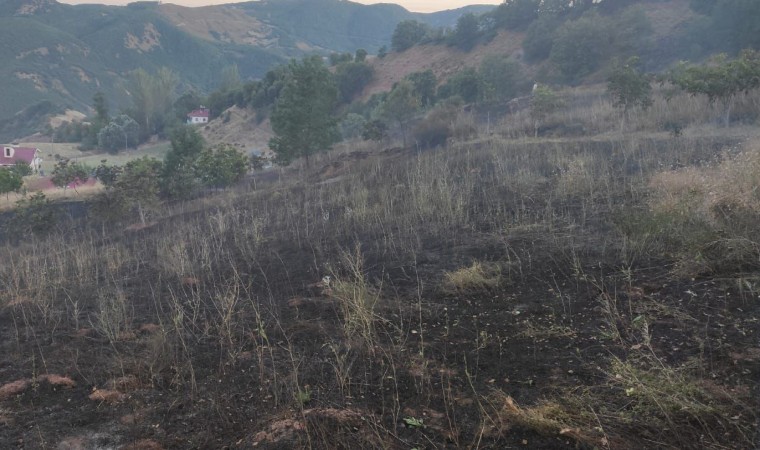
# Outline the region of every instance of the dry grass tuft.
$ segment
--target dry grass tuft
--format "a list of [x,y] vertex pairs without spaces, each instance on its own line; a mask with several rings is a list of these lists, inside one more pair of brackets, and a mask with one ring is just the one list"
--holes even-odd
[[452,272],[446,272],[444,275],[443,288],[446,293],[454,295],[461,294],[470,294],[489,290],[498,287],[502,279],[500,270],[498,266],[486,264],[476,261],[469,267],[465,267]]
[[31,385],[30,381],[26,379],[22,379],[7,383],[0,387],[0,400],[4,400],[22,393]]
[[102,389],[96,389],[88,396],[90,400],[106,403],[118,403],[122,401],[126,398],[126,395],[120,392],[114,390]]

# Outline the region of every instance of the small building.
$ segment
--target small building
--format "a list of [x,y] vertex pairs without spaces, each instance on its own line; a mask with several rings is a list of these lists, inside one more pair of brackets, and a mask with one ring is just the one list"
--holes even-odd
[[210,110],[202,106],[199,108],[194,110],[187,114],[187,124],[195,125],[198,124],[204,124],[208,123],[210,116]]
[[0,153],[0,167],[10,167],[14,166],[19,162],[23,162],[29,165],[33,172],[38,172],[41,166],[42,160],[40,156],[40,151],[38,148],[6,146],[2,146],[2,153]]

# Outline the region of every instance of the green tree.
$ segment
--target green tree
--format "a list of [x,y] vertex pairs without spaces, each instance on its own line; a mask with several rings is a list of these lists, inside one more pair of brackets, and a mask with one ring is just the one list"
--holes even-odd
[[364,88],[372,79],[374,75],[374,71],[373,67],[363,62],[349,62],[338,65],[335,72],[335,80],[340,96],[340,100],[346,103],[350,103],[357,94],[361,93]]
[[156,159],[145,156],[144,157],[130,161],[125,165],[123,171],[118,177],[114,187],[120,194],[125,201],[127,207],[137,212],[139,218],[142,224],[146,223],[147,214],[152,211],[159,205],[160,177],[162,169],[162,163]]
[[402,132],[403,145],[406,147],[408,123],[418,112],[420,107],[420,101],[414,90],[413,84],[407,80],[402,80],[396,84],[388,96],[382,108],[382,112],[384,117],[390,120],[395,120],[399,126]]
[[511,59],[503,56],[491,54],[485,56],[480,66],[479,73],[481,85],[479,91],[480,99],[487,103],[491,103],[507,101],[519,95],[528,91],[530,82],[524,76],[518,63]]
[[422,107],[429,107],[434,103],[437,83],[437,79],[432,70],[427,70],[422,72],[416,72],[411,74],[406,77],[412,84],[415,92],[419,99]]
[[28,176],[32,174],[33,170],[31,166],[27,162],[21,161],[16,161],[16,163],[9,169],[22,177]]
[[300,62],[293,61],[288,65],[289,74],[288,79],[276,103],[271,118],[271,122],[275,137],[270,140],[269,146],[277,155],[277,161],[281,164],[288,164],[298,157],[305,157],[308,165],[310,155],[330,148],[339,138],[337,123],[333,113],[337,98],[337,91],[331,74],[323,64],[321,57],[307,57]]
[[719,101],[723,103],[725,126],[729,126],[732,105],[737,95],[760,87],[760,54],[751,50],[743,51],[739,58],[729,61],[725,55],[718,55],[708,64],[700,66],[681,64],[669,73],[668,78],[671,83],[692,95],[706,95],[711,102]]
[[555,92],[550,88],[546,86],[538,86],[533,92],[531,100],[530,115],[534,123],[534,137],[538,137],[538,130],[541,124],[548,115],[558,110],[563,106],[563,102]]
[[205,147],[205,141],[196,128],[191,126],[183,125],[174,129],[171,134],[171,148],[165,157],[160,179],[161,190],[165,196],[174,199],[185,199],[190,197],[195,191],[198,185],[193,168],[198,157]]
[[196,175],[204,186],[215,188],[226,188],[241,180],[248,173],[249,160],[245,155],[233,146],[226,144],[222,144],[212,149],[208,148],[203,150],[196,161],[195,167]]
[[65,159],[58,162],[53,168],[51,180],[56,187],[63,188],[65,192],[69,185],[74,184],[74,189],[76,193],[76,184],[87,182],[91,169],[84,164],[70,161],[69,159]]
[[173,110],[175,121],[182,123],[186,122],[188,113],[189,113],[203,104],[203,97],[194,90],[189,90],[181,95],[173,104]]
[[542,2],[539,0],[506,0],[495,9],[492,14],[497,26],[505,28],[509,30],[523,30],[530,25],[538,16],[540,6]]
[[616,64],[607,78],[607,92],[612,96],[614,106],[622,109],[621,130],[624,128],[626,117],[630,109],[637,107],[645,109],[652,105],[650,80],[649,76],[640,72],[637,67],[639,61],[637,57],[631,57],[623,64]]
[[17,171],[7,168],[0,168],[0,194],[5,194],[8,200],[10,192],[19,192],[23,185],[23,178]]
[[438,93],[437,98],[442,99],[457,96],[461,97],[466,103],[473,103],[477,101],[479,97],[481,88],[480,77],[476,70],[470,67],[463,70],[450,77],[448,81],[438,89]]
[[354,62],[365,62],[366,58],[368,54],[367,50],[361,48],[356,50],[354,58]]
[[567,22],[557,30],[553,43],[550,55],[551,61],[567,81],[573,82],[595,71],[610,52],[612,40],[612,33],[608,22],[602,17],[596,14],[591,14],[574,21]]
[[357,137],[361,135],[367,120],[362,115],[354,113],[348,113],[341,122],[340,125],[341,134],[344,139],[348,139]]
[[113,119],[109,124],[102,128],[98,134],[98,146],[112,153],[116,153],[120,150],[126,150],[131,146],[133,147],[139,145],[139,135],[140,129],[138,123],[126,114],[121,114]]
[[177,75],[167,68],[163,67],[153,76],[141,68],[130,72],[128,83],[128,90],[132,98],[133,108],[133,116],[140,125],[144,138],[163,130],[167,118],[171,116],[174,94],[178,81]]
[[385,122],[376,118],[375,120],[367,121],[364,126],[362,132],[362,139],[367,141],[371,140],[376,141],[381,141],[386,137],[387,133],[387,126]]
[[466,13],[459,17],[454,32],[449,36],[448,41],[449,45],[455,46],[465,51],[468,51],[474,47],[481,35],[480,28],[480,22],[477,16],[472,13]]
[[98,167],[95,168],[94,174],[95,178],[101,182],[106,188],[115,186],[116,181],[123,170],[122,166],[114,165],[108,165],[106,159],[103,159]]
[[[107,100],[105,96],[102,92],[97,92],[93,97],[93,110],[95,111],[95,115],[92,119],[90,125],[81,129],[81,136],[82,136],[80,148],[83,150],[87,150],[95,148],[98,144],[97,137],[100,130],[109,123],[109,112]],[[64,139],[56,139],[61,143]]]
[[97,129],[98,128],[104,126],[109,122],[109,112],[108,103],[104,93],[99,91],[93,97],[93,107],[95,111],[95,117],[93,123]]
[[242,84],[241,78],[237,64],[232,64],[224,68],[221,73],[221,79],[220,83],[219,90],[223,92],[227,92],[235,90],[239,88]]
[[19,236],[26,236],[30,234],[35,234],[39,235],[49,233],[57,226],[59,217],[59,211],[42,192],[38,192],[29,197],[25,197],[17,201],[13,216],[10,221],[10,226],[16,231]]
[[525,37],[522,43],[525,57],[528,61],[533,62],[541,61],[549,57],[551,52],[555,37],[556,32],[562,22],[560,18],[553,14],[540,15],[541,16],[528,27]]
[[352,62],[354,58],[351,53],[342,53],[332,52],[328,57],[330,67],[331,66],[336,66],[343,63]]
[[97,196],[93,203],[93,213],[105,220],[122,220],[135,213],[144,226],[150,213],[155,211],[159,205],[160,179],[162,163],[156,159],[145,156],[141,158],[129,161],[124,167],[113,166],[107,167],[104,162],[96,169],[96,174],[104,175],[105,190]]
[[424,38],[428,31],[428,26],[414,20],[404,20],[397,25],[391,37],[391,46],[394,51],[402,52],[419,43]]

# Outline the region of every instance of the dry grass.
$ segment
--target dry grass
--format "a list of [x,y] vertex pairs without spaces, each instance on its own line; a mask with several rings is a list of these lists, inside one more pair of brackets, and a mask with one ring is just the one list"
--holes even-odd
[[685,242],[682,260],[679,266],[680,272],[686,275],[708,271],[724,271],[756,266],[760,252],[760,229],[757,225],[760,218],[760,197],[757,192],[757,187],[760,182],[760,141],[755,140],[746,145],[742,151],[725,151],[718,161],[711,162],[701,167],[689,167],[674,171],[661,172],[653,176],[649,185],[653,193],[650,203],[653,213],[661,218]]
[[501,272],[498,266],[489,265],[476,261],[469,267],[465,267],[452,272],[445,272],[444,277],[443,286],[444,292],[454,295],[459,294],[473,294],[493,289],[499,286],[500,282],[502,281]]
[[371,348],[375,342],[375,322],[378,318],[376,308],[380,295],[380,290],[370,285],[363,270],[363,258],[358,247],[352,252],[344,252],[342,258],[345,275],[336,275],[329,288],[340,306],[342,313],[343,326],[346,337],[350,340],[359,339]]

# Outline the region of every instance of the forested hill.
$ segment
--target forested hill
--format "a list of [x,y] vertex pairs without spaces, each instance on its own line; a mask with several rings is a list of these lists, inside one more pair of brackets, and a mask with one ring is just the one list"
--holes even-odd
[[177,74],[183,87],[206,91],[218,85],[224,68],[236,64],[242,78],[261,77],[267,70],[289,58],[315,52],[353,51],[361,46],[372,52],[389,43],[394,27],[402,20],[415,19],[435,26],[452,25],[464,11],[482,12],[488,7],[475,7],[433,14],[415,14],[395,5],[368,6],[337,0],[282,0],[193,8],[147,2],[132,3],[125,7],[98,5],[69,5],[50,0],[0,0],[0,54],[3,62],[0,71],[0,141],[8,141],[34,131],[46,116],[68,109],[87,111],[95,92],[102,91],[118,106],[127,104],[128,96],[125,80],[129,72],[139,67],[153,73],[165,66]]

